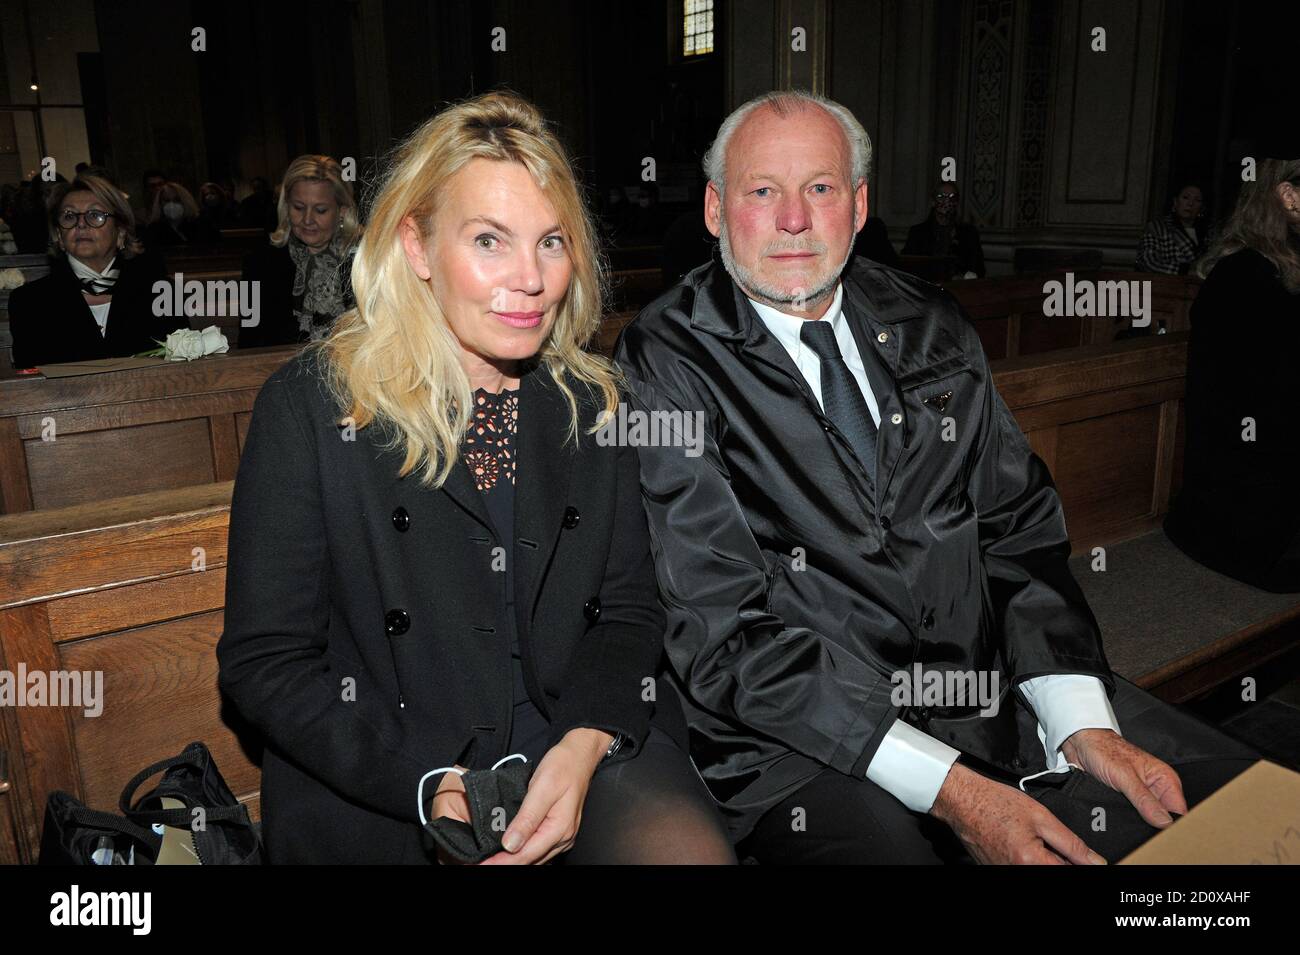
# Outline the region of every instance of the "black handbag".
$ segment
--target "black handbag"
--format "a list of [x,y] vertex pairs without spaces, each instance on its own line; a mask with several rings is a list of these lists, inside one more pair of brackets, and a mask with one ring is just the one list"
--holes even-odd
[[[206,746],[198,741],[191,743],[177,756],[162,760],[141,771],[126,785],[119,802],[119,809],[128,820],[141,828],[148,827],[162,839],[158,849],[158,864],[245,865],[262,863],[263,856],[260,833],[251,820],[246,806],[240,804],[224,780]],[[132,804],[136,791],[147,779],[164,770],[163,778],[155,788]]]
[[48,796],[38,860],[38,865],[153,864],[163,838],[148,829],[114,814],[90,809],[69,793],[57,790]]

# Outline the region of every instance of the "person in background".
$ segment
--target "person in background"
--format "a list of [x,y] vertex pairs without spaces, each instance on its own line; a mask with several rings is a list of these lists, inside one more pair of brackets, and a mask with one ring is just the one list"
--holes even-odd
[[1192,306],[1186,390],[1186,440],[1182,488],[1163,526],[1168,538],[1193,559],[1222,574],[1272,592],[1300,593],[1300,501],[1294,493],[1296,449],[1300,447],[1300,422],[1293,409],[1295,363],[1300,351],[1300,159],[1264,159],[1258,164],[1256,181],[1245,183],[1235,209],[1198,269],[1206,279]]
[[238,208],[230,194],[223,186],[215,182],[204,182],[200,188],[199,193],[200,218],[205,228],[214,234],[219,234],[220,230],[238,226]]
[[1187,183],[1179,188],[1171,199],[1169,211],[1163,216],[1149,223],[1140,243],[1135,264],[1137,270],[1176,275],[1187,274],[1193,263],[1203,255],[1213,237],[1210,224],[1204,216],[1204,203],[1202,191],[1197,184]]
[[155,168],[151,168],[144,171],[141,177],[141,190],[133,209],[138,229],[142,230],[151,224],[155,204],[154,200],[158,192],[167,182],[166,174],[162,170]]
[[889,267],[898,269],[900,262],[899,257],[888,237],[887,227],[882,218],[875,216],[869,216],[854,240],[853,255],[862,256]]
[[691,270],[710,261],[717,243],[704,223],[704,211],[702,202],[676,217],[665,232],[662,243],[662,284],[664,289],[670,287]]
[[250,181],[251,192],[239,204],[238,218],[242,227],[264,229],[269,233],[277,228],[277,209],[276,198],[269,183],[265,178],[258,176]]
[[180,245],[208,245],[218,240],[219,236],[211,224],[201,218],[199,208],[192,195],[182,184],[169,180],[154,195],[150,224],[145,229],[143,239],[148,249],[159,249]]
[[341,166],[334,158],[321,155],[302,155],[291,162],[284,176],[278,207],[278,226],[265,246],[244,259],[243,280],[261,282],[260,301],[261,313],[258,324],[240,329],[239,348],[293,344],[324,339],[336,318],[354,305],[350,281],[351,258],[360,229],[351,183],[343,181]]
[[7,218],[19,254],[39,254],[48,251],[50,241],[47,208],[48,199],[59,184],[48,184],[42,181],[39,175],[34,175],[18,185],[11,217]]
[[902,255],[951,256],[955,259],[954,276],[960,278],[982,278],[986,274],[981,241],[977,228],[972,224],[961,222],[959,216],[960,192],[956,182],[941,182],[932,198],[932,209],[928,219],[910,228]]
[[144,253],[134,237],[134,217],[125,195],[106,179],[88,176],[60,186],[52,196],[49,211],[49,237],[56,251],[49,275],[13,290],[9,302],[14,368],[28,368],[50,363],[130,356],[153,348],[172,331],[188,326],[185,318],[155,317],[153,283],[166,277],[160,259]]

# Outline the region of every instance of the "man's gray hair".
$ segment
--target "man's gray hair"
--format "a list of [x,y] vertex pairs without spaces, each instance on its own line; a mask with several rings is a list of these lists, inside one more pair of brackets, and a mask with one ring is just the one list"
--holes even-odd
[[706,177],[715,184],[720,194],[725,194],[725,172],[726,152],[730,139],[748,116],[760,107],[771,107],[781,118],[814,105],[826,110],[841,126],[850,147],[852,176],[850,181],[853,187],[868,177],[872,155],[871,141],[864,128],[848,108],[826,97],[803,90],[789,90],[764,93],[746,102],[728,115],[721,125],[713,143],[702,159]]

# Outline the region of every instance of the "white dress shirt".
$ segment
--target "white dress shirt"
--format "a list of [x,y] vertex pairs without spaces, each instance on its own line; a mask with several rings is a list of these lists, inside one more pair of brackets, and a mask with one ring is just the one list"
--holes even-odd
[[[1023,680],[1018,688],[1038,719],[1038,736],[1044,748],[1049,773],[1067,771],[1071,766],[1058,749],[1076,731],[1092,727],[1120,731],[1104,687],[1099,678],[1077,674],[1055,674]],[[866,777],[896,797],[912,811],[928,813],[960,751],[901,720],[894,721],[867,768]],[[823,405],[820,382],[821,358],[801,341],[800,331],[806,319],[790,315],[750,299],[761,320],[794,361],[819,404]],[[880,412],[854,337],[842,310],[843,286],[841,282],[827,311],[819,321],[830,321],[841,354],[861,390],[874,421],[880,426]],[[1022,778],[1020,786],[1038,774]]]
[[91,311],[102,337],[106,337],[106,325],[112,302],[107,302],[97,305],[88,305]]

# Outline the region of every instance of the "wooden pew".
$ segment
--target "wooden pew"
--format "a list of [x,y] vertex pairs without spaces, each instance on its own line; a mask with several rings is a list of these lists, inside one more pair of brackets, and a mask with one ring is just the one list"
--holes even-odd
[[1154,529],[1178,487],[1182,468],[1183,400],[1187,357],[1186,332],[1103,345],[1093,345],[991,362],[997,387],[1035,452],[1044,460],[1056,481],[1068,522],[1074,553],[1133,537]]
[[255,396],[267,377],[294,354],[292,348],[262,348],[225,353],[190,362],[173,362],[138,369],[47,380],[43,375],[0,381],[0,514],[57,507],[120,496],[234,479]]
[[35,861],[46,798],[52,790],[67,790],[93,807],[115,812],[121,787],[142,767],[178,752],[191,740],[205,741],[231,788],[257,818],[260,771],[238,740],[235,716],[222,710],[214,649],[221,630],[231,481],[43,511],[0,516],[0,670],[101,672],[103,676],[102,713],[87,717],[84,708],[45,706],[0,707],[0,864]]
[[[1038,354],[1058,349],[1115,341],[1117,334],[1131,326],[1128,318],[1049,317],[1044,315],[1044,284],[1050,281],[1065,281],[1066,272],[1038,273],[942,283],[971,316],[989,359]],[[1097,270],[1073,272],[1075,279],[1098,282],[1151,281],[1151,329],[1153,334],[1162,320],[1168,333],[1190,330],[1189,311],[1202,282],[1196,276],[1173,276],[1131,271]]]

